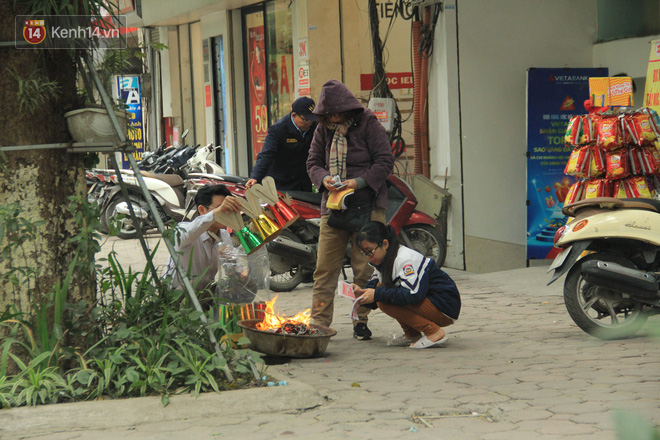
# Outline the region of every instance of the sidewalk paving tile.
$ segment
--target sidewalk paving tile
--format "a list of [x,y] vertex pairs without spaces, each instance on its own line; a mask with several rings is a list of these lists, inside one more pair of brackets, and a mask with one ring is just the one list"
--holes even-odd
[[[651,337],[647,326],[660,324],[655,316],[635,338],[603,342],[582,332],[569,318],[562,301],[563,278],[547,287],[550,276],[544,267],[532,267],[488,274],[473,274],[447,268],[462,294],[463,307],[459,321],[446,329],[452,338],[445,348],[416,351],[387,345],[388,337],[402,333],[396,322],[377,310],[370,314],[369,325],[375,336],[372,341],[353,340],[349,300],[336,298],[333,328],[338,331],[323,358],[291,359],[269,365],[268,373],[293,385],[269,390],[285,401],[295,394],[297,383],[308,403],[288,411],[283,405],[258,408],[266,397],[257,390],[237,391],[232,394],[232,406],[243,410],[226,415],[207,407],[199,410],[173,405],[159,411],[166,416],[159,420],[134,421],[124,424],[81,422],[84,413],[76,411],[59,412],[47,407],[36,408],[40,417],[25,416],[24,408],[0,412],[0,438],[38,438],[42,440],[89,438],[96,440],[114,439],[263,438],[375,439],[546,440],[573,438],[615,440],[612,415],[619,408],[636,411],[656,425],[660,424],[660,341]],[[144,270],[144,259],[137,241],[112,239],[103,244],[103,253],[114,248],[122,265]],[[291,292],[280,293],[276,304],[278,312],[291,315],[311,306],[311,284],[302,284]],[[156,265],[162,269],[168,258],[164,245],[157,252]],[[144,410],[140,399],[124,401],[135,413]],[[49,413],[68,421],[70,428],[63,428]],[[23,423],[22,428],[8,431],[8,421]],[[99,412],[103,402],[82,403]],[[223,393],[209,398],[221,402],[228,396]],[[159,238],[151,236],[149,242],[152,247]],[[414,417],[425,419],[430,427]]]

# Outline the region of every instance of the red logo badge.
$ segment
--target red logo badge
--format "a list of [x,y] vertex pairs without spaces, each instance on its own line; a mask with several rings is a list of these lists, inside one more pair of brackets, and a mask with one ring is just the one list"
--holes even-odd
[[562,104],[560,108],[560,110],[574,110],[576,109],[574,100],[569,96],[567,95]]
[[23,36],[26,41],[31,44],[39,44],[45,39],[46,35],[45,20],[25,20],[24,25],[23,32]]

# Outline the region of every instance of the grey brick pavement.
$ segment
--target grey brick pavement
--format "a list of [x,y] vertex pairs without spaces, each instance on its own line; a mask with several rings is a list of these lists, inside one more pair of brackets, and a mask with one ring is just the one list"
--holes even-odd
[[[448,269],[461,291],[464,306],[459,321],[447,330],[451,337],[446,347],[416,351],[387,345],[390,335],[399,333],[398,325],[383,313],[373,311],[369,325],[375,335],[371,341],[353,340],[349,316],[350,301],[338,297],[333,327],[338,331],[323,358],[299,359],[271,365],[268,373],[288,382],[288,386],[205,395],[196,400],[187,396],[175,397],[167,408],[160,408],[158,397],[25,408],[0,412],[0,438],[67,439],[71,438],[116,439],[280,438],[367,439],[432,438],[439,439],[614,439],[612,413],[619,409],[634,410],[660,426],[660,341],[649,336],[649,326],[660,325],[660,318],[654,316],[636,338],[620,341],[600,341],[585,334],[572,323],[564,308],[561,294],[563,279],[548,288],[545,268],[536,267],[479,275]],[[278,311],[290,315],[311,306],[311,284],[306,284],[277,298]],[[144,269],[138,242],[112,239],[103,245],[104,252],[114,246],[123,265]],[[164,264],[168,255],[160,250],[157,263]]]

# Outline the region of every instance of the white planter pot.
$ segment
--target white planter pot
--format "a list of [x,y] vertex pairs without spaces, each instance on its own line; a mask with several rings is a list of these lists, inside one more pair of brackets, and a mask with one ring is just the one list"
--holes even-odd
[[[67,127],[75,143],[76,142],[108,142],[119,143],[119,138],[115,131],[111,121],[105,109],[87,108],[64,113],[67,123]],[[126,136],[127,130],[128,113],[124,111],[115,111],[120,126]]]

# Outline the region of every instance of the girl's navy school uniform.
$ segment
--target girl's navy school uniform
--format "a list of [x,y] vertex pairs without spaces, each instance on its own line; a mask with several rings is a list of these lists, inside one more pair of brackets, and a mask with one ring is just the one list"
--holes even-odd
[[461,302],[459,292],[455,282],[430,259],[411,249],[400,245],[393,265],[392,274],[394,287],[383,287],[382,275],[381,273],[382,265],[373,265],[376,270],[365,288],[374,288],[374,303],[363,305],[367,307],[376,308],[378,302],[395,305],[405,306],[421,303],[426,297],[441,312],[453,320],[458,319],[461,306]]

